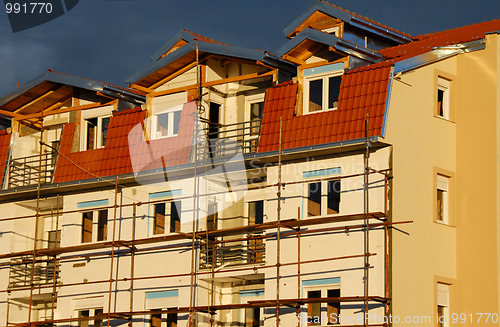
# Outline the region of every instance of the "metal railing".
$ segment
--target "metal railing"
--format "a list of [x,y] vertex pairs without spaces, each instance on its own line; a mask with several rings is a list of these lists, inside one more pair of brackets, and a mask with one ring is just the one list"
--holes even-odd
[[260,119],[256,119],[256,120],[217,126],[211,126],[204,129],[209,143],[209,154],[211,158],[215,158],[235,155],[240,149],[244,153],[250,153],[257,152],[259,136],[261,125]]
[[[26,157],[11,159],[9,167],[8,188],[22,186],[38,184],[39,176],[41,180],[41,184],[50,183],[52,180],[55,169],[55,165],[57,160],[57,151],[42,154],[41,162],[40,162],[40,155],[35,155]],[[41,173],[39,170],[40,163],[41,163]]]
[[201,244],[200,251],[200,268],[219,267],[223,265],[251,264],[264,262],[265,256],[265,245],[262,239],[252,239],[245,241],[238,241],[222,243],[214,243],[210,240]]
[[[9,277],[9,283],[8,288],[14,288],[30,286],[32,267],[32,255],[19,258],[11,259]],[[33,285],[37,286],[42,285],[53,284],[55,278],[59,282],[60,274],[59,264],[52,262],[37,262],[35,266],[33,277]],[[54,264],[56,265],[55,274],[54,273]]]

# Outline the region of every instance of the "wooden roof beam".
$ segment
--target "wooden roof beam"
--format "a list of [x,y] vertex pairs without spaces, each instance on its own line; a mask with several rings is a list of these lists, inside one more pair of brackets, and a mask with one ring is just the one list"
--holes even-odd
[[[59,109],[52,110],[46,113],[44,113],[44,116],[57,114],[81,110],[91,109],[105,106],[114,105],[119,100],[114,100],[109,102],[103,103],[102,102],[83,105]],[[32,118],[36,118],[40,117],[40,116],[39,112],[35,114],[25,115],[20,118],[19,120],[23,119],[23,120]]]
[[154,91],[154,89],[152,88],[147,88],[136,84],[132,84],[131,83],[130,88],[138,90],[146,93],[150,93]]
[[[207,82],[202,83],[201,87],[206,87],[236,82],[252,79],[264,77],[274,75],[276,74],[276,69],[262,74],[256,73],[248,74],[219,80]],[[152,97],[156,97],[186,91],[197,88],[196,84],[191,85],[162,91],[154,92],[150,94]]]
[[37,102],[42,100],[48,96],[54,93],[70,86],[66,85],[64,85],[60,87],[49,91],[36,98],[19,108],[14,111],[14,113],[18,113],[24,109],[32,105]]
[[1,109],[0,110],[0,115],[2,115],[12,118],[16,118],[22,116],[13,112]]
[[282,56],[283,59],[296,64],[298,65],[302,65],[306,64],[306,62],[295,57],[286,54]]

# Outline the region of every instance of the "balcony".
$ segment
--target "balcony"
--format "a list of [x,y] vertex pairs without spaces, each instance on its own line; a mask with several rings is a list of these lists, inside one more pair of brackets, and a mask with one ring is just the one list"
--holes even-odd
[[[10,289],[14,288],[29,287],[31,282],[32,264],[32,256],[24,256],[26,257],[12,259],[10,264],[9,283],[9,287]],[[55,277],[56,284],[60,278],[59,274],[60,272],[58,263],[54,264],[54,262],[36,262],[33,277],[33,286],[39,286],[53,284]]]
[[240,241],[242,240],[234,241],[223,241],[224,243],[214,243],[210,240],[201,244],[200,255],[200,268],[205,269],[203,268],[219,267],[223,265],[254,264],[264,262],[265,256],[265,245],[262,239],[249,239],[251,240]]
[[209,143],[208,153],[211,158],[217,158],[235,155],[241,149],[241,153],[253,153],[258,151],[258,143],[261,124],[260,118],[255,120],[225,125],[218,125],[212,124],[209,128],[204,129],[206,137]]
[[55,170],[55,166],[57,159],[57,152],[53,152],[43,153],[40,160],[40,155],[35,155],[21,158],[11,159],[8,169],[8,187],[10,188],[31,185],[37,185],[40,177],[41,184],[51,183]]

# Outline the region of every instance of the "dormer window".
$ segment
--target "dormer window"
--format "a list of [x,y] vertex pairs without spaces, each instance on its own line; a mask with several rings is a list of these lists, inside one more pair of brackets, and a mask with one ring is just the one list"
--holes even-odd
[[[304,72],[304,113],[312,113],[337,109],[343,70],[340,70],[321,72],[322,68],[326,66],[310,69],[306,69]],[[315,70],[320,71],[320,73],[306,75],[307,71],[311,72]]]

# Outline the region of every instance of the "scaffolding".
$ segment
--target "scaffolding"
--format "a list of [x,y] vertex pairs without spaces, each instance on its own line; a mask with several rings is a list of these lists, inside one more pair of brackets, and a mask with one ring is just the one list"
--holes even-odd
[[[390,169],[376,170],[369,166],[370,144],[368,129],[369,116],[367,111],[366,122],[366,137],[363,173],[292,182],[287,182],[286,186],[298,184],[363,177],[364,181],[364,213],[303,219],[299,210],[296,217],[281,218],[281,191],[286,187],[282,180],[282,122],[280,118],[280,133],[278,157],[278,181],[255,189],[269,188],[276,191],[277,207],[277,220],[239,227],[210,230],[207,216],[207,228],[198,231],[195,222],[197,198],[215,196],[221,192],[197,194],[197,174],[200,169],[206,169],[210,166],[206,161],[199,163],[197,146],[198,142],[194,142],[194,194],[190,196],[178,196],[176,200],[193,198],[193,216],[192,233],[175,233],[145,238],[136,238],[136,214],[138,206],[159,204],[165,200],[152,200],[145,202],[118,203],[118,196],[122,186],[118,176],[113,182],[107,181],[114,190],[114,204],[94,207],[93,210],[113,210],[111,241],[63,247],[41,248],[37,245],[38,220],[52,214],[40,212],[41,184],[45,182],[42,172],[43,150],[44,143],[40,141],[37,194],[35,215],[1,218],[0,222],[15,220],[35,218],[33,250],[0,254],[0,260],[11,259],[10,263],[0,263],[0,267],[9,266],[15,283],[0,293],[27,290],[30,295],[29,302],[28,321],[24,323],[7,322],[9,326],[46,326],[83,321],[105,321],[109,327],[113,320],[128,320],[128,325],[132,327],[134,316],[185,313],[189,314],[189,326],[195,325],[194,313],[210,314],[210,326],[214,326],[214,316],[217,311],[252,308],[276,308],[276,327],[280,326],[280,311],[282,307],[294,308],[298,315],[303,305],[311,303],[364,303],[365,313],[369,312],[371,303],[383,304],[386,317],[390,309],[388,277],[389,261],[388,240],[389,236],[388,229],[395,224],[411,223],[411,221],[391,222],[388,218],[388,194],[389,182],[392,177]],[[301,269],[307,264],[364,258],[365,288],[364,294],[358,296],[310,298],[301,296]],[[215,276],[221,273],[251,271],[255,272],[275,267],[277,280],[275,299],[259,301],[251,301],[247,303],[220,305],[215,304]],[[139,310],[134,307],[134,283],[141,280],[178,278],[190,277],[190,306],[158,310]],[[93,284],[109,284],[108,301],[108,310],[94,315],[56,319],[54,314],[56,306],[58,289],[67,287]],[[301,236],[356,230],[364,232],[366,241],[363,253],[306,260],[301,259]],[[135,276],[135,256],[139,253],[185,249],[191,251],[191,271],[183,273],[143,276]],[[92,260],[98,258],[110,258],[110,279],[98,280],[89,280],[79,283],[58,284],[59,268],[62,262],[73,260]],[[369,280],[370,258],[377,254],[370,252],[370,230],[383,228],[384,296],[373,296],[369,294]],[[51,289],[51,320],[33,321],[31,313],[34,303],[33,295],[35,290]],[[371,212],[369,208],[369,177],[373,174],[381,175],[384,181],[384,212]],[[280,268],[296,265],[298,285],[297,298],[282,298],[280,288]],[[113,283],[129,281],[129,311],[117,312],[112,310]],[[132,233],[126,240],[123,234],[117,239],[116,233],[119,210],[132,206]],[[297,238],[297,260],[292,262],[282,262],[280,244],[283,236]],[[206,306],[197,306],[195,295],[197,285],[195,281],[196,276],[205,276],[210,283],[208,294],[209,298]],[[130,257],[130,277],[114,278],[114,260],[117,254]],[[276,240],[276,264],[265,264],[264,240]],[[89,211],[85,209],[60,211],[60,195],[57,193],[56,226],[56,241],[60,217],[66,214]],[[197,60],[198,112],[202,114],[200,73]],[[230,263],[260,263],[251,267],[227,268]],[[206,271],[198,270],[196,264],[196,251],[200,252],[200,267]],[[365,319],[364,326],[387,326],[388,324],[368,324]],[[43,111],[40,116],[42,141],[43,137]],[[191,241],[184,244],[170,244],[179,240]],[[343,223],[341,225],[321,227],[332,223]],[[273,231],[269,234],[254,234],[263,231]],[[226,236],[237,237],[229,239],[217,239]],[[98,253],[87,252],[100,249]],[[248,242],[244,246],[237,242]],[[200,126],[195,124],[196,133]],[[38,276],[45,276],[43,282]],[[42,274],[40,267],[45,267]],[[233,127],[238,129],[240,124]],[[312,229],[304,227],[317,227]]]

